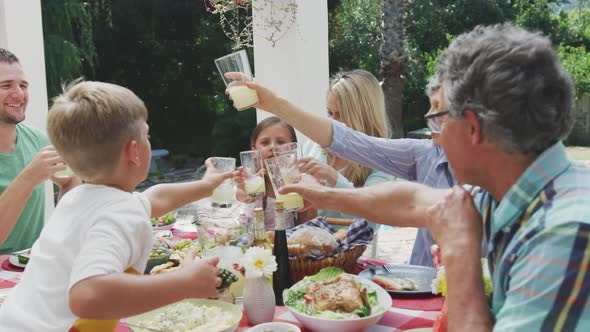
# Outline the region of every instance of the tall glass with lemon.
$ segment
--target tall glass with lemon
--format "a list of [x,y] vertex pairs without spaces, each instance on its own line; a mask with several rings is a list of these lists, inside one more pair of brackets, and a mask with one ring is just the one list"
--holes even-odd
[[297,166],[297,155],[295,151],[291,153],[287,153],[271,158],[265,160],[266,166],[273,189],[276,195],[276,199],[283,201],[285,211],[294,211],[304,207],[304,203],[302,197],[296,193],[291,193],[283,195],[279,194],[278,190],[286,184],[293,184],[299,182],[301,176]]
[[253,197],[264,196],[266,192],[265,186],[264,173],[262,166],[262,161],[260,152],[257,150],[246,151],[240,152],[241,165],[244,169],[245,181],[245,188],[248,196]]
[[[237,52],[215,59],[215,63],[225,83],[231,99],[233,100],[234,106],[239,111],[247,109],[253,106],[259,101],[256,92],[244,85],[244,82],[252,80],[252,74],[247,54],[244,50],[242,50]],[[226,77],[225,73],[230,73],[239,74],[233,76],[230,78]]]

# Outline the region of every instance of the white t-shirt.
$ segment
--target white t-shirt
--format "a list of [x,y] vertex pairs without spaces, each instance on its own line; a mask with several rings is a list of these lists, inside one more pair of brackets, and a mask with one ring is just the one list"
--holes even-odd
[[31,257],[21,281],[10,293],[0,308],[0,332],[23,332],[27,331],[62,332],[67,331],[77,318],[69,308],[69,289],[78,282],[90,277],[125,271],[130,268],[140,272],[144,271],[152,243],[152,228],[149,220],[151,205],[146,196],[140,193],[130,193],[102,185],[83,184],[75,188],[62,197],[51,218],[32,248]]

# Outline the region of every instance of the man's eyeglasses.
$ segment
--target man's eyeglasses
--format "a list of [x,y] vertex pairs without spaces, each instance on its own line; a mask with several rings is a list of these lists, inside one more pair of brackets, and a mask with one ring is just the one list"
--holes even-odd
[[425,118],[427,126],[430,129],[431,133],[438,134],[441,132],[443,123],[443,118],[441,117],[449,113],[449,111],[444,111],[442,112],[438,112],[430,114],[426,114],[424,118]]

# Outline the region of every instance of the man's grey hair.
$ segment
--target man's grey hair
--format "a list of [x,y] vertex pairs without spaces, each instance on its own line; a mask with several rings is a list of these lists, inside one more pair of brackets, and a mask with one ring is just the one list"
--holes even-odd
[[19,63],[19,59],[11,52],[5,49],[1,48],[0,49],[0,63],[10,63],[8,64],[15,63]]
[[437,74],[435,74],[430,77],[426,86],[425,91],[426,95],[430,98],[436,92],[441,88],[441,84]]
[[571,77],[560,64],[556,53],[550,41],[539,33],[530,32],[510,24],[502,24],[487,27],[479,26],[472,31],[458,36],[440,56],[437,71],[443,86],[447,108],[453,117],[461,117],[466,110],[474,111],[481,123],[484,137],[489,141],[494,143],[505,152],[525,154],[531,153],[538,154],[556,142],[565,138],[573,126],[574,116],[572,107],[573,101],[573,86]]

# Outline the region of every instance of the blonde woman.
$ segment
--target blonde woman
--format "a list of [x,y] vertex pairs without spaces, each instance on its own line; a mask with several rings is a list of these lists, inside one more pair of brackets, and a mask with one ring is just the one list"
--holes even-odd
[[[384,97],[378,80],[369,72],[362,70],[353,70],[355,71],[341,73],[333,80],[327,94],[327,108],[328,116],[334,120],[341,122],[348,127],[355,130],[374,137],[390,138],[390,130],[385,111]],[[339,188],[348,188],[368,186],[395,179],[391,175],[362,166],[357,163],[329,154],[316,143],[310,141],[303,147],[303,153],[305,157],[300,159],[300,171],[310,174],[319,179],[329,186]],[[331,217],[350,218],[350,216],[330,211],[318,211],[318,214]]]

